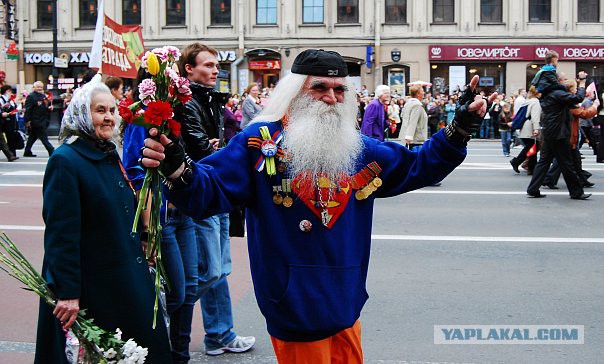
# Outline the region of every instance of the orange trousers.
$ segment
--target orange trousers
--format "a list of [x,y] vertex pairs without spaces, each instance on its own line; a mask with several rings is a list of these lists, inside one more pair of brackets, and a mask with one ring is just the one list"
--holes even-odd
[[286,342],[271,336],[273,347],[279,364],[363,364],[363,355],[361,343],[361,325],[358,319],[353,326],[325,339],[311,342]]

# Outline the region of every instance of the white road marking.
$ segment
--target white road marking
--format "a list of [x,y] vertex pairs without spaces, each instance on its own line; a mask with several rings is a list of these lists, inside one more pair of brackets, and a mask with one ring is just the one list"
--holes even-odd
[[0,230],[22,230],[39,231],[43,231],[45,228],[45,226],[37,226],[17,225],[0,225]]
[[604,243],[604,238],[589,238],[567,237],[523,237],[519,236],[515,237],[511,236],[507,237],[470,236],[439,236],[417,235],[376,235],[372,235],[372,240],[399,240],[422,241],[438,241],[485,242],[526,242],[559,243]]
[[[372,234],[372,240],[394,240],[417,241],[456,241],[467,242],[471,241],[478,242],[533,242],[556,243],[604,243],[604,238],[589,238],[567,237],[530,237],[516,236],[500,237],[478,236],[441,236],[419,235],[388,235]],[[41,231],[46,228],[43,226],[9,225],[0,225],[0,230],[22,230]]]
[[1,172],[0,175],[11,176],[43,176],[45,172],[41,171],[36,171],[20,170],[22,171],[5,172]]
[[40,188],[44,185],[40,184],[0,184],[0,187],[27,187]]

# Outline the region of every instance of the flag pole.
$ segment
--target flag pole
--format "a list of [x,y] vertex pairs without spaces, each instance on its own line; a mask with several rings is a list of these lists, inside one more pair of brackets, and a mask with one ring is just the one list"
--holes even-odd
[[104,0],[98,0],[97,13],[97,19],[94,36],[91,52],[91,56],[89,62],[89,68],[96,69],[98,73],[102,73],[102,48],[103,42],[104,20]]

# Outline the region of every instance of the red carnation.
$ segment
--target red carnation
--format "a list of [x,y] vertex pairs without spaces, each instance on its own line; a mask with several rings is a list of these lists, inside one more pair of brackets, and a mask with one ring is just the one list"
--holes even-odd
[[181,124],[177,121],[173,119],[170,119],[167,125],[170,130],[171,130],[171,134],[176,137],[180,136],[181,132]]
[[173,110],[169,102],[159,101],[153,101],[148,104],[146,109],[144,115],[145,120],[150,124],[156,126],[160,126],[164,120],[170,120],[173,114]]
[[118,106],[118,112],[124,121],[128,123],[132,123],[134,116],[131,109],[128,107],[133,104],[133,100],[127,98],[121,101]]
[[188,94],[176,93],[176,97],[182,104],[186,104],[188,102],[192,99],[192,95],[190,94]]

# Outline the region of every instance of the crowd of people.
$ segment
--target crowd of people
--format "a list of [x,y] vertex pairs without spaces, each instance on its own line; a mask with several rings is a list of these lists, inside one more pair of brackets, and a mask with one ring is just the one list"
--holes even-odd
[[[181,124],[181,136],[172,140],[153,129],[124,123],[118,128],[117,104],[126,97],[138,101],[138,87],[127,91],[121,78],[95,76],[66,97],[57,151],[48,142],[47,129],[52,105],[39,81],[24,102],[24,124],[30,132],[23,155],[32,157],[31,145],[40,138],[50,156],[44,179],[45,252],[43,274],[58,297],[55,310],[41,302],[35,363],[65,363],[65,333],[83,308],[106,330],[120,329],[150,351],[147,363],[188,363],[194,307],[200,301],[207,355],[246,352],[255,345],[255,337],[236,334],[227,277],[231,272],[230,237],[247,235],[251,272],[257,300],[279,363],[363,363],[359,314],[368,297],[365,289],[371,239],[373,201],[438,183],[463,162],[470,138],[501,138],[503,155],[508,157],[515,138],[524,149],[509,163],[516,174],[523,164],[532,178],[527,190],[528,197],[541,198],[540,186],[554,188],[561,172],[572,199],[584,200],[590,197],[583,189],[593,186],[582,167],[579,149],[587,136],[596,151],[594,119],[599,111],[599,100],[585,92],[586,76],[582,71],[574,81],[556,70],[558,54],[548,53],[545,65],[527,89],[521,89],[514,95],[485,95],[477,90],[478,76],[455,95],[433,95],[420,85],[411,85],[408,96],[401,96],[380,84],[371,95],[365,86],[357,93],[348,79],[345,60],[336,52],[310,49],[297,55],[290,74],[275,86],[264,89],[252,82],[241,96],[215,91],[218,69],[217,50],[197,42],[183,48],[178,63],[179,74],[188,79],[193,98],[173,115]],[[159,319],[157,329],[151,329],[154,290],[144,252],[148,222],[143,215],[140,234],[131,234],[137,197],[147,168],[158,168],[166,178],[162,218],[162,257],[170,287],[166,294],[166,323]],[[20,127],[15,115],[20,111],[10,86],[0,86],[4,134]],[[1,145],[9,161],[17,158],[10,142]],[[139,69],[138,82],[150,76],[144,68]]]

